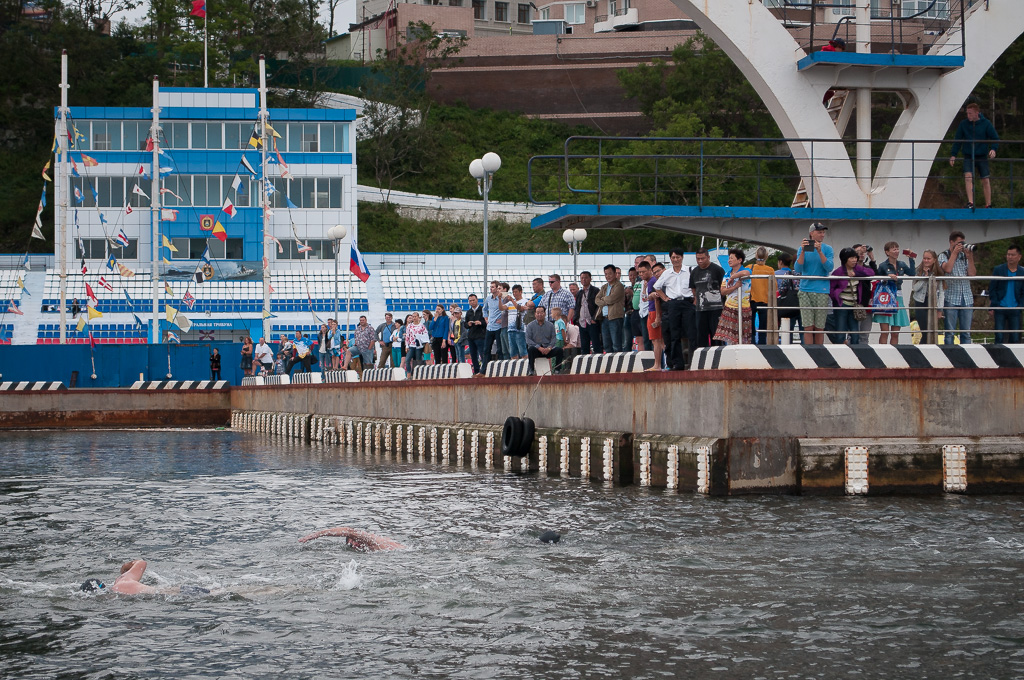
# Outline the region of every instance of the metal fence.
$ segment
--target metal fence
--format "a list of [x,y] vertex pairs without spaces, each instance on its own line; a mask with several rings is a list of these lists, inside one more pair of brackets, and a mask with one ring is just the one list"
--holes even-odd
[[[567,138],[562,155],[533,156],[528,163],[528,195],[531,203],[542,205],[573,203],[605,205],[652,205],[774,207],[790,207],[802,177],[797,161],[806,162],[813,178],[835,177],[856,180],[852,159],[856,157],[857,139],[779,138],[620,137],[574,136]],[[954,140],[905,140],[902,153],[884,157],[886,167],[902,165],[910,169],[909,173],[889,173],[889,191],[895,191],[896,182],[903,180],[905,197],[897,207],[917,209],[916,196],[923,188],[931,204],[961,207],[975,200],[964,193],[962,159],[949,166]],[[995,206],[1024,209],[1024,140],[1000,140],[997,158],[989,161]],[[882,159],[888,140],[870,140],[873,177]],[[791,149],[799,146],[809,150],[805,157],[794,156]],[[808,201],[815,208],[814,182],[808,186]],[[836,166],[848,168],[844,174],[836,174]],[[837,153],[837,144],[842,144],[843,151]],[[975,194],[982,189],[975,183]]]
[[[995,335],[995,341],[1007,344],[1011,342],[1021,342],[1021,316],[1024,311],[1024,299],[1016,300],[1018,306],[1010,307],[993,306],[987,293],[993,281],[1015,282],[1024,279],[1024,271],[1017,277],[981,276],[900,276],[900,284],[909,283],[912,292],[914,282],[922,281],[927,283],[925,302],[911,305],[911,296],[903,295],[903,285],[899,289],[909,315],[917,313],[912,320],[919,322],[920,330],[915,332],[908,326],[899,327],[898,331],[885,331],[901,334],[921,332],[920,344],[936,344],[939,335],[953,334],[950,338],[943,337],[944,344],[954,344],[956,337],[980,338],[984,340]],[[777,345],[787,341],[791,343],[806,331],[780,328],[780,315],[795,311],[826,309],[832,316],[837,308],[832,304],[826,307],[808,306],[794,307],[779,307],[777,296],[778,280],[789,280],[795,282],[816,280],[845,281],[851,278],[846,276],[750,275],[751,280],[769,280],[769,303],[764,306],[766,321],[753,331],[765,334],[766,344]],[[956,310],[970,310],[973,314],[999,311],[1016,320],[1012,328],[946,329],[943,316],[948,307],[943,303],[944,290],[952,280],[963,280],[971,283],[974,304],[970,306],[957,306]],[[870,333],[878,332],[872,326],[865,330],[839,330],[826,324],[825,328],[817,329],[814,333],[824,333],[833,344],[851,344],[845,336],[855,335],[862,342],[867,342]],[[888,275],[867,277],[852,277],[858,281],[873,284],[879,281],[891,281]],[[739,339],[742,344],[745,331],[742,327],[743,315],[738,314],[740,326]],[[989,282],[982,290],[975,291],[974,282]],[[869,317],[877,312],[868,306],[865,310]],[[852,311],[848,306],[842,311]],[[978,304],[980,299],[987,304]]]

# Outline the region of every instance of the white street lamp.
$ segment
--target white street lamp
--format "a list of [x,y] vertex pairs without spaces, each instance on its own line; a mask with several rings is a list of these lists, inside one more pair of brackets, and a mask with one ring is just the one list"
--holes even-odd
[[469,173],[477,180],[478,192],[483,196],[483,243],[484,283],[483,294],[487,295],[489,290],[487,269],[488,247],[488,195],[493,183],[493,176],[501,168],[501,160],[497,153],[487,152],[482,158],[473,160],[469,167]]
[[577,279],[577,261],[578,255],[581,251],[582,242],[587,238],[587,230],[580,228],[578,229],[566,229],[563,233],[563,240],[568,244],[570,253],[573,255],[574,265],[574,279]]
[[337,225],[328,229],[327,236],[333,242],[335,266],[334,289],[334,319],[337,324],[338,321],[338,260],[341,242],[347,235],[347,228],[343,225]]

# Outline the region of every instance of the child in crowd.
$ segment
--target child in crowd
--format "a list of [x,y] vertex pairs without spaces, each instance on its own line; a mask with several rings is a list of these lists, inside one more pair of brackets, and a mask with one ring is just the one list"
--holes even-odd
[[285,360],[285,356],[284,352],[279,352],[276,359],[274,371],[276,375],[283,375],[286,373]]
[[555,327],[556,346],[559,348],[565,347],[565,339],[566,323],[562,317],[561,308],[553,306],[551,313],[551,320]]

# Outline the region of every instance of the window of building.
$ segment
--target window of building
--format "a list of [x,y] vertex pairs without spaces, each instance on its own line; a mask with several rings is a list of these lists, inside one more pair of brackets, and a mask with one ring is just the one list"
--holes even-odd
[[324,185],[326,182],[326,190],[328,194],[328,204],[322,207],[342,209],[344,207],[343,200],[343,182],[342,178],[331,178],[327,179],[321,178],[319,181],[318,191],[322,193],[325,189]]
[[[313,249],[308,254],[308,259],[333,259],[333,241],[322,239],[308,239],[302,242]],[[286,260],[307,259],[307,253],[299,253],[297,243],[293,237],[279,239],[282,245],[283,252],[277,255],[277,259]]]
[[517,22],[521,24],[528,24],[532,22],[531,12],[530,4],[520,4],[517,5]]
[[151,200],[133,190],[137,186],[148,195],[152,192],[152,182],[141,180],[141,177],[136,176],[127,180],[126,187],[126,193],[127,203],[136,208],[142,208],[151,206]]
[[567,23],[572,24],[581,24],[585,23],[585,3],[573,3],[565,5],[565,18]]
[[242,207],[247,207],[252,205],[251,198],[254,185],[250,177],[247,173],[243,172],[238,175],[241,183],[237,191],[233,186],[234,177],[227,181],[225,186],[228,194],[235,206]]
[[84,246],[85,253],[84,258],[92,260],[106,260],[111,253],[118,259],[138,259],[138,239],[129,239],[129,246],[123,246],[115,247],[113,243],[109,242],[104,239],[81,239],[81,246]]
[[302,135],[301,142],[302,146],[301,151],[308,153],[315,153],[319,151],[318,134],[318,125],[315,123],[302,125]]
[[124,186],[124,177],[97,177],[92,180],[97,190],[99,198],[98,203],[100,207],[109,207],[116,206],[120,207],[125,205]]
[[[222,205],[223,197],[221,190],[221,176],[210,176],[196,175],[193,179],[192,205],[199,207],[202,206],[218,206]],[[182,196],[187,206],[188,203],[187,198]]]
[[[172,258],[178,260],[200,260],[208,246],[210,259],[243,259],[243,238],[229,238],[224,242],[212,237],[194,238],[176,237],[169,239],[178,251],[171,254]],[[216,265],[214,267],[216,273]]]
[[[163,205],[168,207],[187,206],[191,205],[191,183],[192,177],[188,175],[168,175],[164,180],[164,189],[168,190],[161,197],[161,201]],[[180,202],[175,196],[181,196]]]
[[609,5],[608,17],[612,17],[616,16],[617,8],[617,4],[616,0],[609,0],[608,7]]
[[472,0],[472,4],[474,17],[475,20],[487,20],[486,3],[482,0]]
[[120,121],[94,121],[92,127],[92,149],[101,151],[122,150],[122,134]]
[[253,129],[253,125],[249,123],[224,123],[224,149],[244,149],[248,147],[248,143]]
[[494,10],[495,21],[500,22],[509,22],[509,2],[495,2],[495,12]]
[[125,121],[123,124],[123,150],[145,150],[149,133],[150,123],[138,121]]
[[74,139],[77,130],[77,140],[73,148],[79,150],[92,150],[92,123],[95,121],[85,120],[79,121],[68,121],[68,128]]
[[173,149],[189,149],[189,124],[186,122],[163,123],[164,146]]
[[540,16],[541,20],[550,20],[550,7],[546,7],[540,10]]
[[461,7],[464,5],[463,4],[462,0],[448,0],[448,5],[454,7]]
[[196,149],[222,149],[222,123],[192,123],[192,131],[191,148]]

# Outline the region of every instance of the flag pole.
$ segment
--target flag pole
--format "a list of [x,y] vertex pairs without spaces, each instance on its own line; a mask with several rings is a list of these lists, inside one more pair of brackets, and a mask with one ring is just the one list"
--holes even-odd
[[208,19],[208,15],[204,17],[204,84],[204,88],[208,88],[208,33],[207,29]]
[[159,83],[158,76],[153,77],[153,120],[150,135],[153,143],[152,148],[152,176],[151,215],[152,237],[151,249],[152,257],[152,303],[153,321],[150,336],[150,344],[156,344],[160,343],[159,326],[159,299],[160,295],[159,284],[159,269],[158,258],[160,250],[159,237],[159,206],[160,202],[159,183],[159,129]]
[[261,178],[260,186],[260,200],[262,204],[262,242],[264,266],[263,271],[263,299],[264,297],[262,328],[263,337],[270,340],[270,319],[271,311],[270,286],[270,257],[272,249],[268,248],[266,239],[269,221],[269,196],[267,192],[267,120],[268,116],[267,105],[266,73],[264,54],[259,56],[260,100]]
[[67,212],[68,175],[70,147],[67,136],[68,90],[68,59],[66,50],[63,50],[61,60],[61,101],[59,122],[57,128],[58,150],[63,149],[64,153],[60,154],[58,173],[59,182],[54,184],[60,186],[60,200],[55,200],[60,210],[59,233],[55,239],[55,248],[59,248],[60,279],[60,297],[59,302],[60,328],[59,341],[62,346],[67,343],[66,314],[67,280],[67,248],[65,242],[67,235]]

